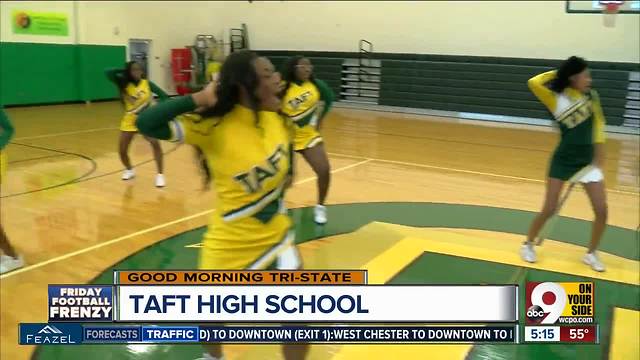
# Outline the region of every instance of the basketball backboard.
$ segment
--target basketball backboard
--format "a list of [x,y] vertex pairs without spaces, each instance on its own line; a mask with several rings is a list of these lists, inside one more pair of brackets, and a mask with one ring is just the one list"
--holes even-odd
[[619,14],[640,14],[640,0],[628,0],[624,1],[614,0],[566,0],[566,11],[569,13],[588,13],[601,14],[607,3],[614,3],[619,4]]

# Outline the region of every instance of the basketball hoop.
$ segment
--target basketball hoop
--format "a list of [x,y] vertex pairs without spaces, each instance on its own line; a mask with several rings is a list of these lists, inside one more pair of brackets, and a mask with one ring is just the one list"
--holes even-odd
[[605,2],[603,8],[603,22],[604,26],[610,28],[615,27],[616,18],[618,13],[620,9],[620,2]]

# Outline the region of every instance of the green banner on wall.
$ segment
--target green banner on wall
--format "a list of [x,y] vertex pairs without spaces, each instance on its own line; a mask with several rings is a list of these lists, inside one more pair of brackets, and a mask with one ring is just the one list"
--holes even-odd
[[60,13],[41,12],[17,10],[12,13],[12,26],[14,34],[31,35],[67,36],[69,32],[68,27],[68,14]]

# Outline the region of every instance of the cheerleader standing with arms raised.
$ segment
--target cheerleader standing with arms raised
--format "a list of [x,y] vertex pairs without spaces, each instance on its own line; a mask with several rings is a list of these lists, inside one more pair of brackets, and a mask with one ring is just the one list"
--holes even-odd
[[595,215],[593,223],[591,239],[587,254],[583,258],[583,262],[596,271],[602,272],[606,268],[595,253],[607,223],[607,208],[606,193],[602,169],[604,165],[605,120],[597,92],[591,88],[592,79],[586,61],[581,58],[573,56],[568,59],[556,70],[543,73],[531,78],[528,83],[530,89],[552,114],[561,131],[561,139],[551,159],[546,187],[546,195],[543,208],[531,224],[527,240],[521,249],[521,257],[528,262],[536,262],[536,257],[533,242],[548,219],[554,215],[558,205],[558,199],[564,183],[590,164],[593,168],[576,180],[582,184],[591,202]]
[[[292,176],[291,126],[289,120],[278,113],[280,106],[279,92],[280,78],[269,60],[246,50],[232,53],[222,66],[219,83],[214,89],[213,83],[200,92],[166,101],[140,114],[137,125],[143,134],[161,139],[177,141],[197,146],[205,157],[218,201],[203,240],[199,264],[200,269],[213,270],[268,269],[297,269],[301,267],[301,260],[294,244],[293,223],[284,206],[283,198]],[[288,344],[283,347],[284,357],[288,360],[304,359],[308,346],[300,344]],[[205,346],[204,360],[219,360],[224,358],[219,343]],[[200,115],[183,116],[198,108]]]
[[[146,79],[142,66],[138,63],[134,61],[130,61],[126,65],[125,69],[107,69],[105,72],[107,76],[118,88],[126,112],[121,121],[120,129],[119,152],[120,157],[125,169],[122,175],[122,180],[129,180],[135,178],[135,172],[131,164],[128,153],[128,149],[130,144],[138,130],[135,124],[138,115],[153,104],[153,93],[157,94],[162,102],[169,96],[160,88],[152,82]],[[158,173],[155,180],[156,187],[163,187],[167,184],[163,174],[163,156],[160,144],[156,139],[145,137],[152,147],[154,157],[157,167]]]

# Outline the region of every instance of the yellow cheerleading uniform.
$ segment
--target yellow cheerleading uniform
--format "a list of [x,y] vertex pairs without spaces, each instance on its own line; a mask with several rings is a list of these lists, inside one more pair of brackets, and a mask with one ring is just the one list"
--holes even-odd
[[123,99],[126,113],[125,114],[121,121],[120,130],[127,132],[137,132],[138,130],[135,124],[138,114],[152,104],[153,100],[151,88],[148,80],[142,78],[137,85],[133,83],[128,83],[124,90],[125,93]]
[[285,209],[283,201],[285,185],[290,176],[292,151],[291,146],[291,131],[286,119],[274,112],[260,111],[257,120],[254,111],[237,104],[234,109],[222,118],[203,118],[192,114],[179,116],[171,125],[174,140],[198,146],[206,157],[216,191],[218,205],[211,217],[204,239],[199,262],[201,269],[265,269],[277,261],[279,268],[297,268],[300,264],[293,243],[292,222]]
[[[315,146],[323,141],[321,136],[317,129],[320,120],[326,113],[329,109],[333,100],[333,94],[326,84],[320,80],[306,81],[301,83],[291,82],[283,98],[282,112],[290,118],[295,125],[294,150],[301,151]],[[321,101],[325,101],[324,108],[322,108]]]
[[136,83],[130,80],[123,69],[105,69],[105,76],[118,87],[126,112],[121,121],[120,130],[126,132],[137,132],[136,120],[139,114],[153,103],[153,93],[158,95],[160,102],[165,100],[169,97],[164,91],[151,81],[146,79],[141,79]]

